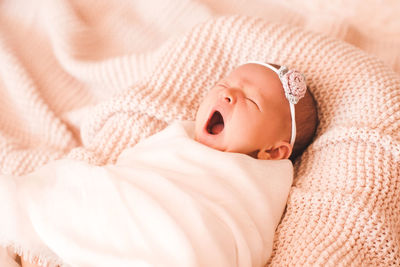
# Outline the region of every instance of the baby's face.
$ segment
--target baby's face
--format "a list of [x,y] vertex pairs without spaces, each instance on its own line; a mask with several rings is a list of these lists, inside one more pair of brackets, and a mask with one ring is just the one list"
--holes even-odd
[[218,82],[210,91],[203,101],[198,110],[196,118],[195,139],[199,142],[211,147],[222,151],[242,153],[257,157],[257,152],[271,150],[285,142],[288,144],[290,138],[291,124],[289,104],[284,95],[282,85],[276,73],[266,67],[256,64],[245,64],[235,69],[226,77]]

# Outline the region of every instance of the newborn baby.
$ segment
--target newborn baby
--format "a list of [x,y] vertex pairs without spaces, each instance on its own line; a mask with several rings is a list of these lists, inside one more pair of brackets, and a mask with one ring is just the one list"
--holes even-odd
[[198,111],[196,119],[196,140],[206,145],[222,151],[242,153],[260,159],[286,159],[290,157],[294,158],[300,154],[311,141],[315,133],[317,122],[317,114],[314,99],[306,87],[304,78],[300,73],[293,71],[288,71],[285,67],[278,69],[278,66],[257,62],[252,62],[238,67],[225,78],[218,82],[205,98]]
[[[29,222],[24,228],[25,243],[43,244],[43,251],[55,252],[59,258],[72,266],[134,266],[142,264],[148,266],[263,266],[271,255],[274,232],[282,216],[292,181],[292,164],[286,159],[298,156],[312,139],[317,123],[316,109],[311,94],[307,91],[304,77],[296,71],[289,71],[284,67],[257,62],[253,62],[238,67],[211,89],[199,108],[195,122],[177,122],[122,153],[115,165],[97,166],[70,160],[62,160],[48,164],[32,174],[10,180],[0,179],[0,196],[21,196],[16,200],[5,199],[9,203],[20,203],[18,220],[0,226],[6,233],[15,232],[6,229]],[[33,266],[26,262],[22,259],[22,266]]]

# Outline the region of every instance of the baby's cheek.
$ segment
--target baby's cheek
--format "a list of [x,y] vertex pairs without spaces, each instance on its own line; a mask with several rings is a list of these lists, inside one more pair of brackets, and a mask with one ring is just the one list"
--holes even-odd
[[235,151],[231,152],[236,152],[243,153],[243,150],[247,149],[249,142],[250,139],[251,141],[251,136],[249,136],[248,127],[247,129],[246,125],[240,125],[236,124],[231,127],[224,127],[227,132],[226,131],[225,136],[229,138],[225,139],[229,146],[230,147]]

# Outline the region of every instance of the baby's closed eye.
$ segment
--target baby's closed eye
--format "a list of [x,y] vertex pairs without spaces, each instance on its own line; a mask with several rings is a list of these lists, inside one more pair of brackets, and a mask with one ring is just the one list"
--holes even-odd
[[259,111],[260,109],[257,103],[256,104],[256,100],[255,102],[252,98],[246,97],[247,101],[248,100],[256,106]]

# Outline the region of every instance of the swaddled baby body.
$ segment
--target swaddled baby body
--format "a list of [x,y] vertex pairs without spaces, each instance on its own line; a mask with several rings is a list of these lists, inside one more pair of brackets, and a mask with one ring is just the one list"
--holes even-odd
[[[282,215],[293,177],[292,166],[288,158],[298,156],[312,139],[317,123],[316,110],[312,96],[306,89],[304,77],[296,71],[289,71],[283,67],[257,62],[253,62],[238,67],[211,89],[199,108],[195,122],[178,122],[122,153],[116,164],[100,167],[69,160],[53,162],[24,178],[15,179],[17,193],[21,216],[29,222],[15,222],[15,226],[28,223],[35,233],[29,238],[36,239],[70,266],[261,266],[265,264],[272,252],[273,235]],[[22,266],[28,264],[22,260]]]

